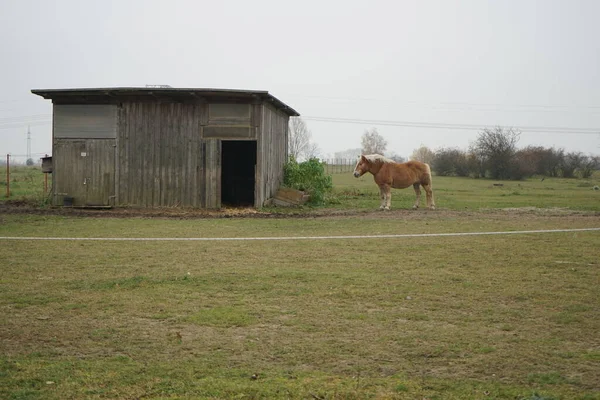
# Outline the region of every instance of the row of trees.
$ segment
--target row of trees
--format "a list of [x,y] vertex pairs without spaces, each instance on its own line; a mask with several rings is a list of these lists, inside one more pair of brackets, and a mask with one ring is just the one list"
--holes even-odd
[[562,149],[548,148],[540,146],[530,146],[520,149],[516,148],[521,133],[516,130],[497,127],[493,129],[485,129],[481,132],[473,145],[466,151],[455,148],[443,148],[435,151],[423,146],[413,152],[411,159],[417,160],[429,163],[436,174],[444,176],[468,176],[477,178],[482,177],[497,179],[519,180],[536,175],[542,176],[571,178],[576,177],[589,178],[595,169],[600,168],[600,157],[586,155],[580,152],[566,152]]
[[[409,159],[427,162],[438,176],[468,176],[477,178],[484,177],[495,179],[504,179],[517,180],[536,175],[569,178],[576,177],[589,178],[595,170],[600,168],[600,157],[587,155],[580,152],[566,152],[562,149],[548,148],[540,146],[529,146],[521,149],[517,147],[521,134],[518,130],[511,128],[496,127],[483,129],[468,150],[453,148],[442,148],[434,151],[424,145],[414,151]],[[289,153],[296,159],[311,159],[319,156],[318,146],[311,141],[312,136],[302,118],[292,118],[290,122]],[[387,152],[387,141],[374,127],[364,132],[361,138],[361,147],[335,153],[336,159],[353,159],[362,154],[382,154],[398,162],[406,161],[394,152]]]

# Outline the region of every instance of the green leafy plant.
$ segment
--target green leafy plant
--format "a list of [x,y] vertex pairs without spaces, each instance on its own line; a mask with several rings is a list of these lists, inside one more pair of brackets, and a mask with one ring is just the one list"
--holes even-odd
[[309,203],[315,205],[323,204],[327,195],[332,189],[333,185],[331,176],[326,174],[323,163],[318,158],[310,158],[309,160],[299,163],[294,157],[290,157],[289,161],[284,165],[284,185],[287,187],[307,192],[310,196]]

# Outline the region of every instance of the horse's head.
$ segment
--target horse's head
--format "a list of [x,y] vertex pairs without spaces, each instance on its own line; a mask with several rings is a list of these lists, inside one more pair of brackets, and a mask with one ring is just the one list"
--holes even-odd
[[358,178],[364,174],[369,171],[369,162],[367,158],[363,155],[361,155],[356,165],[353,173],[354,177]]

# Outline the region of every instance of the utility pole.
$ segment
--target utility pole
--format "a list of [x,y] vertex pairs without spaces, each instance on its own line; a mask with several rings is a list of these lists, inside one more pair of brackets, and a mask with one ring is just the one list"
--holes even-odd
[[30,127],[28,124],[27,139],[27,155],[26,163],[28,166],[31,159],[32,161],[31,154],[31,136]]

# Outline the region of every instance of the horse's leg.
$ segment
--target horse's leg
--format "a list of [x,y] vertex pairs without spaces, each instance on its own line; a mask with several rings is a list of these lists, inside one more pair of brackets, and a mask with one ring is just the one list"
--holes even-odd
[[432,186],[431,184],[423,184],[423,186],[424,190],[425,188],[427,205],[429,209],[434,210],[435,208],[435,204],[433,195]]
[[420,202],[421,192],[420,187],[420,183],[414,183],[413,186],[415,192],[416,198],[415,204],[413,205],[413,209],[418,209]]
[[386,204],[384,208],[384,210],[390,210],[391,204],[391,186],[389,185],[384,185],[384,190],[385,194]]
[[379,186],[380,192],[380,200],[381,200],[379,209],[382,210],[385,208],[386,197],[384,187],[385,186],[381,185]]

